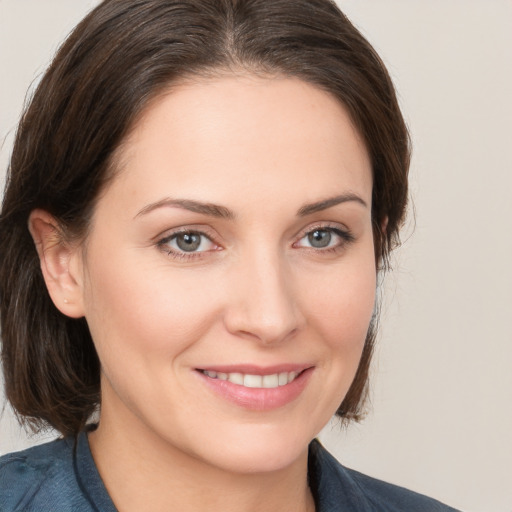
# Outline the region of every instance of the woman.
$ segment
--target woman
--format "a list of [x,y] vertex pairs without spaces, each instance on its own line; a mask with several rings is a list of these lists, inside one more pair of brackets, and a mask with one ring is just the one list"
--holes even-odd
[[335,412],[347,421],[359,418],[364,401],[374,336],[376,278],[396,240],[406,207],[409,140],[391,82],[377,54],[335,6],[327,0],[302,1],[106,0],[81,22],[62,47],[39,86],[21,122],[12,157],[0,223],[2,241],[0,274],[2,350],[7,396],[20,416],[37,428],[49,425],[63,433],[60,440],[0,459],[1,510],[188,510],[210,509],[317,511],[340,510],[451,510],[437,502],[342,467],[313,439]]

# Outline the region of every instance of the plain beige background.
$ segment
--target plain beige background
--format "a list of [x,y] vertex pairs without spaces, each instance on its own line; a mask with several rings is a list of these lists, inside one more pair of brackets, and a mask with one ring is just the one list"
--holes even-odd
[[[371,409],[366,421],[342,432],[334,421],[320,437],[343,463],[377,477],[415,489],[469,512],[512,512],[512,256],[512,0],[338,0],[341,7],[381,54],[394,78],[414,142],[414,155],[411,172],[411,190],[416,212],[416,226],[405,229],[403,246],[396,254],[393,273],[389,274],[382,289],[384,298],[381,332],[373,372]],[[15,127],[28,88],[41,74],[59,43],[89,8],[98,2],[90,0],[0,0],[0,176],[6,170]],[[0,419],[0,452],[4,453],[42,441],[28,437],[18,428],[8,407]]]

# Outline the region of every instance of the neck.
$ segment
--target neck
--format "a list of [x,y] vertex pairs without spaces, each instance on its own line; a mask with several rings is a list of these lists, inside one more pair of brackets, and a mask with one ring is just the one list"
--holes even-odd
[[265,472],[240,473],[216,467],[178,449],[154,435],[148,434],[147,429],[132,423],[130,429],[111,428],[108,419],[102,416],[98,429],[89,435],[91,450],[99,472],[116,507],[121,512],[129,512],[150,509],[154,512],[173,510],[188,512],[200,510],[217,510],[243,512],[277,511],[284,512],[314,512],[315,508],[312,496],[307,483],[307,447],[298,459],[288,466],[275,471]]

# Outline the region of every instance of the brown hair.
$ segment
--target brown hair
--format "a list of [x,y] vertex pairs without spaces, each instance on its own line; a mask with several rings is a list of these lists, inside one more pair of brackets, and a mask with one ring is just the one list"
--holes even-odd
[[[397,240],[406,205],[409,158],[409,139],[390,78],[373,48],[330,0],[105,0],[77,26],[58,52],[39,85],[18,126],[0,218],[0,313],[2,341],[2,359],[7,397],[21,419],[38,428],[50,425],[66,435],[77,435],[100,402],[100,366],[85,319],[71,319],[61,314],[51,302],[42,276],[38,256],[27,227],[28,216],[35,207],[45,209],[57,219],[66,237],[84,237],[98,194],[112,175],[112,156],[148,102],[183,77],[237,69],[297,77],[330,92],[345,105],[365,142],[372,162],[374,178],[372,212],[376,258],[381,267]],[[358,418],[365,398],[375,330],[372,322],[354,381],[337,414],[349,419]]]

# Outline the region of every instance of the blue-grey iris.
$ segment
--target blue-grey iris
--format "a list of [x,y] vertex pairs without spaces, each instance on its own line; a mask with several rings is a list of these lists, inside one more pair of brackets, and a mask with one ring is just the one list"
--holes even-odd
[[193,233],[184,233],[176,235],[176,243],[178,247],[182,250],[187,252],[191,252],[197,250],[201,243],[201,235]]
[[318,248],[322,248],[326,247],[330,244],[332,236],[331,231],[321,230],[316,230],[308,234],[308,240],[312,247]]

